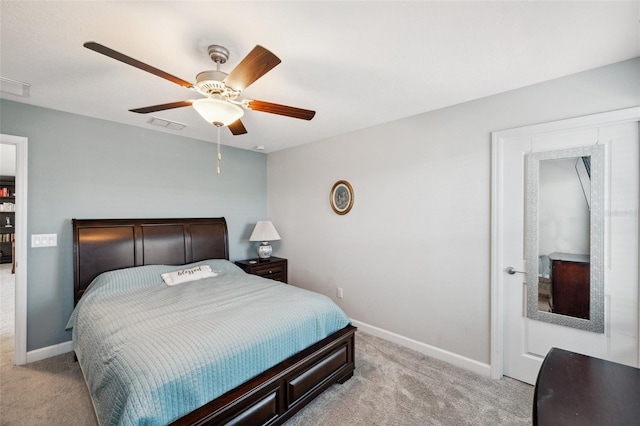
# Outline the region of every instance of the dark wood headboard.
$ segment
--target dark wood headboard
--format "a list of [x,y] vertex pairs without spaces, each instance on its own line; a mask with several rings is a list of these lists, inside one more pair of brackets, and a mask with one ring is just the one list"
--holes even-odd
[[207,259],[229,259],[228,236],[225,218],[193,218],[191,219],[73,219],[74,275],[74,305],[78,302],[91,281],[102,272],[136,266],[160,264],[180,265]]

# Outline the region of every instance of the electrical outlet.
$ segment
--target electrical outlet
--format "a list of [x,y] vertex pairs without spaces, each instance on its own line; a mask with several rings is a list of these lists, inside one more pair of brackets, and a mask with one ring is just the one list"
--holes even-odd
[[343,288],[338,287],[337,289],[336,287],[336,297],[340,299],[344,298],[343,297]]

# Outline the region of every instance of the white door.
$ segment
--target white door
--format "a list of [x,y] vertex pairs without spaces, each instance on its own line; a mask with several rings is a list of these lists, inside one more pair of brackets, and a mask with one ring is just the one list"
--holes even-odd
[[[639,322],[638,301],[638,243],[639,239],[638,214],[640,186],[639,181],[638,110],[634,108],[635,118],[608,124],[596,119],[597,124],[584,125],[585,121],[566,120],[567,129],[557,123],[528,128],[528,132],[505,132],[494,139],[494,149],[500,152],[494,156],[494,179],[494,193],[493,224],[494,261],[492,267],[492,291],[498,294],[492,320],[500,322],[491,330],[502,335],[492,341],[492,375],[496,377],[497,372],[534,385],[542,361],[550,348],[557,347],[637,367],[639,360],[638,327]],[[532,152],[552,151],[597,144],[605,145],[605,259],[604,263],[605,331],[601,334],[526,318],[526,274],[507,274],[506,269],[511,266],[518,271],[525,271],[524,234],[525,202],[525,155]],[[502,365],[496,367],[493,362],[501,358]],[[576,122],[584,124],[576,128]]]

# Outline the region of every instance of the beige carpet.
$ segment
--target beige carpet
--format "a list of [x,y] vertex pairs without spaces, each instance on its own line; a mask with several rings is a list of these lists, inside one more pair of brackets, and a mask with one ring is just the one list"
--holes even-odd
[[[356,371],[353,378],[342,385],[335,385],[286,423],[287,426],[342,425],[530,425],[533,387],[511,379],[493,380],[437,360],[358,331],[356,338]],[[6,303],[2,304],[2,321],[0,340],[0,425],[50,426],[63,425],[97,425],[89,396],[78,365],[70,353],[19,367],[13,365],[13,325],[7,318],[14,314],[5,311]],[[6,280],[0,280],[0,303],[13,298],[13,290],[6,287]],[[0,265],[0,277],[5,268]]]
[[343,385],[335,385],[289,421],[287,426],[326,425],[444,425],[448,426],[467,425],[531,425],[533,386],[508,378],[494,380],[426,356],[414,351],[358,331],[356,342],[356,371],[353,378]]

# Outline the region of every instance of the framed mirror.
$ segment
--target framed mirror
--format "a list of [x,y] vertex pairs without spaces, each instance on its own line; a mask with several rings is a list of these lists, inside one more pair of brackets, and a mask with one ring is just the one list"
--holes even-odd
[[604,333],[604,146],[597,145],[561,150],[526,154],[526,183],[525,246],[527,289],[527,318],[599,333]]

